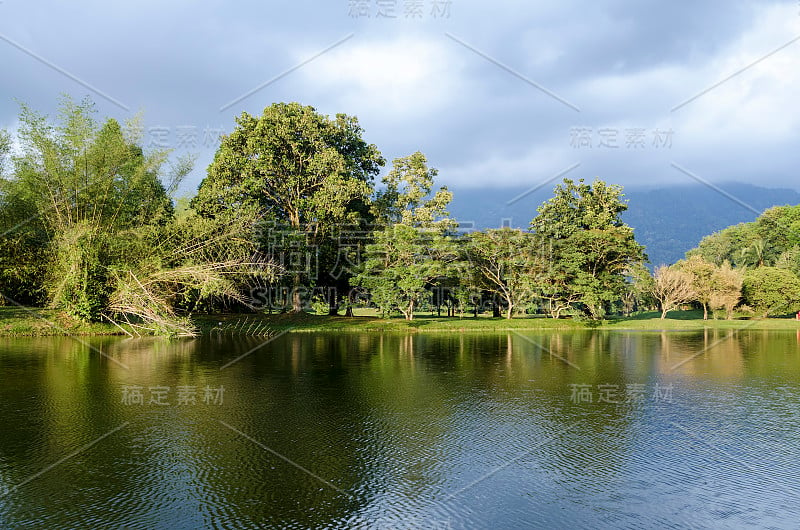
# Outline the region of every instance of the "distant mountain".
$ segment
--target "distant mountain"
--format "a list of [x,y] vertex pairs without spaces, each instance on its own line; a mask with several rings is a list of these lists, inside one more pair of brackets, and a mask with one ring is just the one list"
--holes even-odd
[[[684,257],[685,252],[698,244],[702,237],[734,224],[753,221],[764,210],[775,205],[800,204],[800,193],[789,189],[773,189],[738,183],[718,184],[723,193],[700,184],[660,188],[625,188],[625,195],[630,209],[623,214],[624,221],[634,228],[637,241],[646,246],[651,265],[670,264]],[[449,211],[465,228],[485,229],[504,226],[527,228],[539,205],[552,197],[553,182],[532,192],[527,188],[450,188],[454,195]]]

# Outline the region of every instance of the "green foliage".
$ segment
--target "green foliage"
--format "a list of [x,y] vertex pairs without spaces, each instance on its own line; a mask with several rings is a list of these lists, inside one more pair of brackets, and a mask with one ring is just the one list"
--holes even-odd
[[657,302],[652,294],[653,290],[654,279],[643,262],[633,263],[627,272],[627,278],[626,289],[620,300],[621,309],[624,315],[629,316],[635,311],[640,311],[646,308],[651,308],[655,306]]
[[714,271],[713,280],[713,289],[709,298],[709,306],[713,309],[725,309],[727,319],[732,319],[734,308],[738,305],[741,298],[744,273],[742,269],[733,269],[727,261]]
[[21,201],[28,201],[39,215],[48,231],[53,232],[86,222],[107,230],[120,229],[169,220],[172,214],[172,204],[159,178],[159,173],[168,153],[160,151],[146,156],[140,147],[127,141],[125,132],[115,120],[111,119],[99,126],[95,120],[93,104],[88,100],[78,104],[67,98],[62,104],[60,120],[52,125],[46,118],[23,106],[20,121],[19,141],[21,145],[21,154],[13,158],[14,178],[8,183],[14,197]]
[[452,195],[443,188],[429,198],[433,185],[434,169],[428,169],[425,157],[420,152],[408,157],[394,160],[394,170],[383,180],[388,189],[378,196],[376,217],[383,220],[386,225],[374,234],[374,243],[366,247],[366,258],[356,279],[359,285],[370,290],[373,302],[377,304],[384,316],[388,316],[392,311],[399,310],[409,320],[413,319],[415,309],[419,307],[424,299],[428,288],[441,284],[446,277],[455,275],[458,268],[459,249],[448,231],[455,223],[446,217],[447,213],[445,209]]
[[385,225],[400,223],[416,227],[437,228],[441,230],[452,228],[452,223],[448,218],[447,205],[452,201],[452,194],[444,186],[432,195],[435,177],[439,174],[437,169],[428,167],[425,155],[419,151],[407,157],[394,159],[392,171],[383,179],[385,189],[377,194],[374,210],[376,219]]
[[[193,332],[184,317],[175,310],[190,299],[195,304],[218,297],[246,302],[244,284],[248,279],[274,272],[242,240],[250,225],[244,222],[207,221],[184,209],[176,221],[171,198],[161,180],[165,178],[172,190],[191,167],[187,159],[179,159],[169,171],[162,171],[168,152],[145,153],[138,144],[135,131],[123,129],[114,119],[96,123],[92,103],[87,100],[78,104],[67,98],[55,123],[24,106],[20,117],[19,150],[12,158],[12,174],[0,182],[0,226],[6,227],[0,243],[13,259],[1,259],[0,280],[2,288],[31,298],[45,290],[51,305],[85,321],[95,321],[114,313],[151,332]],[[40,269],[31,268],[31,257],[42,260]],[[31,271],[42,272],[31,286]]]
[[768,209],[753,222],[735,225],[703,238],[697,248],[689,251],[687,257],[697,255],[716,265],[720,265],[726,261],[736,268],[747,267],[774,266],[782,255],[800,246],[800,206],[780,206]]
[[499,297],[505,305],[507,318],[511,318],[515,311],[522,311],[535,300],[539,285],[538,282],[545,273],[549,265],[538,250],[535,238],[530,233],[506,228],[481,232],[475,232],[469,235],[466,245],[468,271],[475,275],[474,282],[477,287]]
[[783,315],[797,311],[800,307],[800,279],[795,274],[788,270],[765,266],[747,271],[744,275],[742,291],[745,303],[764,316]]
[[0,291],[5,296],[21,304],[32,305],[46,304],[47,296],[42,280],[47,272],[49,255],[47,234],[35,217],[34,211],[16,201],[3,191],[5,182],[0,179],[0,244]]
[[775,267],[792,271],[796,275],[800,276],[800,246],[794,246],[781,254],[776,261]]
[[[0,130],[0,291],[12,301],[51,305],[81,320],[124,319],[133,332],[195,335],[191,313],[255,309],[251,295],[254,285],[291,288],[291,306],[296,312],[310,304],[317,313],[333,313],[371,300],[385,317],[400,311],[409,321],[418,310],[446,308],[450,316],[489,299],[497,316],[502,308],[506,317],[545,307],[553,317],[568,315],[597,322],[613,311],[631,312],[659,303],[663,313],[685,302],[697,301],[707,309],[725,309],[730,319],[744,289],[744,301],[764,314],[783,314],[800,307],[800,205],[770,208],[754,222],[733,226],[707,237],[677,266],[660,268],[652,278],[643,266],[647,256],[620,215],[627,209],[620,186],[564,179],[530,224],[531,233],[512,229],[489,230],[457,238],[447,208],[453,196],[445,187],[435,188],[437,173],[420,151],[396,160],[376,193],[373,180],[385,162],[375,146],[365,142],[357,118],[340,114],[332,118],[297,103],[275,103],[258,116],[243,113],[221,145],[196,196],[173,205],[171,194],[191,167],[191,159],[179,159],[170,165],[167,151],[147,152],[141,148],[136,119],[124,126],[112,119],[97,122],[92,102],[65,100],[55,122],[23,106],[16,141]],[[331,293],[340,288],[348,296],[310,296],[314,292]],[[368,290],[360,300],[349,287],[356,284]],[[314,262],[298,267],[298,258]]]
[[627,207],[622,198],[622,187],[615,185],[609,185],[597,178],[590,186],[580,179],[577,184],[568,178],[554,189],[555,196],[538,208],[539,215],[531,221],[531,229],[540,237],[564,241],[574,234],[591,230],[606,230],[610,228],[620,228],[625,226],[620,217]]
[[700,303],[703,308],[703,317],[705,321],[708,317],[709,306],[714,309],[725,308],[729,319],[732,315],[733,309],[737,304],[741,295],[742,277],[741,270],[733,269],[727,261],[718,266],[705,260],[700,254],[693,254],[683,261],[678,262],[675,266],[690,275],[690,287],[694,294],[693,300]]
[[97,231],[89,223],[85,222],[69,227],[58,233],[52,242],[52,254],[50,276],[47,282],[54,305],[64,310],[72,316],[86,322],[99,320],[100,315],[107,304],[109,291],[107,267],[109,263],[107,235]]
[[375,234],[375,242],[367,247],[367,256],[361,272],[357,277],[357,282],[370,291],[373,301],[380,309],[382,315],[389,316],[395,310],[400,311],[409,320],[413,319],[414,312],[419,306],[426,295],[428,288],[436,284],[444,277],[454,274],[459,251],[452,239],[443,234],[402,224],[397,224],[384,228]]
[[334,119],[318,114],[314,108],[296,103],[276,103],[266,108],[260,118],[244,113],[236,120],[237,124],[233,132],[225,136],[192,205],[201,215],[214,216],[236,211],[242,204],[254,203],[296,228],[311,222],[326,223],[345,221],[351,202],[365,199],[371,191],[368,184],[384,163],[376,147],[363,141],[361,128],[356,118],[340,114]]
[[[260,118],[244,113],[238,117],[234,131],[224,138],[191,206],[202,216],[225,219],[241,217],[245,213],[252,216],[251,220],[262,219],[287,227],[303,238],[303,245],[292,252],[311,252],[325,247],[324,257],[337,257],[329,249],[342,227],[358,224],[372,190],[371,182],[385,162],[374,145],[366,143],[362,138],[363,131],[355,117],[339,114],[334,119],[320,114],[312,107],[293,103],[276,103],[266,108]],[[298,290],[316,280],[306,274],[294,273],[291,280],[295,290],[293,305],[297,312],[302,306]]]
[[687,253],[688,263],[693,260],[698,263],[704,260],[718,267],[710,281],[701,282],[705,287],[705,300],[711,303],[711,307],[724,307],[729,319],[740,298],[740,289],[746,304],[759,313],[765,315],[783,314],[794,311],[800,292],[796,281],[800,272],[800,206],[780,206],[767,209],[753,222],[734,225],[704,238],[697,247]]
[[6,157],[10,151],[11,147],[11,137],[7,131],[0,129],[0,176],[2,176],[5,168]]
[[130,261],[111,271],[114,287],[109,300],[108,308],[123,318],[135,329],[152,333],[174,335],[194,335],[197,331],[186,314],[203,309],[230,310],[225,304],[233,303],[240,309],[253,309],[250,294],[253,286],[274,280],[275,268],[256,252],[248,233],[252,226],[244,220],[224,223],[218,220],[202,218],[193,214],[188,214],[165,226],[158,226],[132,233],[126,246]]
[[563,183],[555,188],[555,196],[540,207],[530,226],[542,248],[551,247],[551,264],[546,275],[542,296],[550,302],[552,316],[557,316],[562,311],[575,308],[594,319],[603,318],[610,303],[620,299],[627,289],[626,274],[631,266],[646,260],[643,247],[635,241],[632,229],[621,221],[620,214],[628,208],[623,200],[621,187],[595,180],[592,185],[565,179]]
[[679,268],[690,275],[690,286],[694,294],[694,299],[702,305],[704,313],[704,319],[707,319],[709,302],[716,289],[716,276],[717,268],[714,264],[707,261],[697,254],[690,257],[684,262],[678,264]]
[[[19,150],[12,157],[12,174],[2,180],[2,224],[7,227],[2,243],[23,266],[13,267],[6,263],[1,274],[6,288],[11,277],[18,281],[10,290],[23,298],[45,290],[52,305],[65,309],[75,316],[85,320],[97,320],[106,304],[110,290],[108,270],[120,258],[111,251],[116,233],[137,227],[168,222],[172,216],[172,203],[158,176],[167,154],[162,152],[146,155],[140,147],[127,139],[128,133],[112,118],[100,124],[95,120],[93,104],[88,100],[78,103],[66,97],[62,103],[58,120],[54,122],[22,105],[18,138]],[[26,283],[31,271],[30,255],[42,260],[48,273],[40,276],[37,286]]]

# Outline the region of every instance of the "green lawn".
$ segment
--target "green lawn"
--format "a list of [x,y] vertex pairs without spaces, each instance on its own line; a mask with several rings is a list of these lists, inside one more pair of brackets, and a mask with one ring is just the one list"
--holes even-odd
[[259,324],[275,331],[339,331],[372,332],[376,331],[453,332],[524,331],[547,329],[587,329],[591,328],[611,330],[688,330],[708,328],[727,329],[800,329],[800,321],[788,318],[716,320],[702,320],[702,311],[676,311],[668,313],[668,317],[661,321],[659,312],[642,313],[631,317],[614,319],[595,324],[567,319],[556,320],[539,316],[518,317],[510,320],[482,315],[477,318],[469,316],[451,318],[431,316],[430,313],[416,315],[413,321],[407,321],[400,318],[381,319],[365,310],[352,317],[315,315],[311,314],[251,315],[238,314],[209,316],[196,316],[195,321],[206,333],[212,329],[223,330],[258,329]]
[[670,311],[664,320],[660,320],[660,312],[648,312],[635,315],[628,318],[615,319],[604,322],[603,329],[630,330],[688,330],[708,328],[725,329],[755,329],[774,330],[778,329],[789,330],[800,330],[800,322],[794,318],[747,318],[739,317],[732,320],[719,319],[715,320],[710,317],[705,322],[702,318],[702,311]]
[[0,336],[25,336],[108,335],[123,334],[120,330],[111,324],[107,323],[84,323],[76,320],[59,310],[36,308],[0,307]]
[[[193,319],[203,333],[220,332],[238,334],[264,335],[284,331],[304,332],[313,331],[392,332],[477,332],[530,331],[546,329],[599,329],[615,331],[632,330],[691,330],[707,328],[728,329],[765,329],[800,330],[800,322],[792,318],[713,320],[703,321],[700,311],[672,311],[664,321],[658,312],[641,313],[631,317],[614,319],[595,324],[567,319],[556,320],[539,316],[518,317],[510,320],[482,315],[477,318],[468,315],[451,318],[432,316],[428,313],[416,315],[414,320],[407,321],[400,318],[382,319],[367,310],[361,310],[353,317],[301,314],[243,314],[197,315]],[[0,336],[93,335],[114,335],[123,333],[110,323],[80,323],[62,312],[50,309],[26,309],[11,307],[0,307]]]
[[483,316],[476,319],[470,316],[447,318],[422,314],[409,321],[399,318],[384,319],[371,315],[359,315],[352,317],[305,314],[256,315],[233,314],[227,315],[195,316],[195,322],[203,331],[253,329],[262,323],[277,331],[291,330],[296,331],[356,331],[360,332],[389,331],[441,332],[526,330],[545,329],[569,329],[584,328],[583,324],[570,320],[556,320],[544,318],[520,318],[509,320],[502,318],[490,318]]

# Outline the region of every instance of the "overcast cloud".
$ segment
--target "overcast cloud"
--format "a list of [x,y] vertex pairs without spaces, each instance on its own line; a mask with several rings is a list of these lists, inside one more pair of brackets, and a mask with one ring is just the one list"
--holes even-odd
[[[798,2],[669,2],[641,1],[573,2],[400,0],[259,2],[141,1],[117,4],[97,1],[48,2],[0,1],[0,60],[4,69],[0,103],[0,127],[14,128],[20,100],[45,113],[54,112],[59,94],[92,95],[101,114],[125,119],[143,109],[145,145],[166,145],[198,154],[197,168],[183,188],[189,194],[199,184],[218,144],[217,133],[232,129],[234,116],[243,111],[258,113],[274,101],[300,101],[328,114],[342,112],[359,116],[367,137],[390,159],[421,149],[440,170],[441,182],[460,186],[532,186],[580,163],[568,176],[602,179],[627,186],[692,183],[693,176],[712,182],[734,181],[797,188],[800,64],[800,19]],[[395,18],[377,17],[380,7],[394,5]]]

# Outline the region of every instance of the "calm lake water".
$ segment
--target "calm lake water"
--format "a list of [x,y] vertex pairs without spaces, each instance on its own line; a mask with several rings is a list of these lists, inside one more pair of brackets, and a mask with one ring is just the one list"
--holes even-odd
[[41,528],[479,528],[582,527],[797,527],[800,517],[800,334],[745,330],[731,336],[726,332],[592,332],[501,334],[287,334],[263,345],[263,339],[224,336],[190,340],[94,338],[83,344],[68,338],[0,340],[0,528]]

